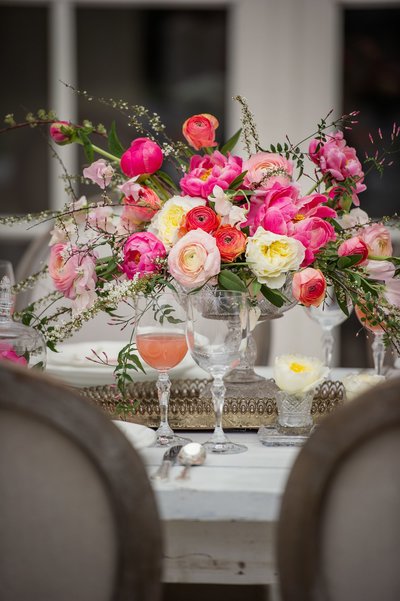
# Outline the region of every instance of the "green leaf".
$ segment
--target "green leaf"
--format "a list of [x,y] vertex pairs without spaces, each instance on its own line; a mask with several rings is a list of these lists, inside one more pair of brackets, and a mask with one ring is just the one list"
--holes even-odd
[[220,148],[220,152],[225,155],[233,149],[239,140],[242,129],[240,129]]
[[247,170],[243,172],[234,179],[229,186],[230,189],[233,189],[238,188],[243,181],[245,176],[247,172]]
[[78,131],[78,137],[83,146],[84,152],[88,162],[92,163],[94,159],[94,151],[92,147],[92,145],[89,138],[85,132],[81,129],[79,130]]
[[115,121],[113,121],[108,135],[108,146],[110,153],[118,157],[121,157],[125,150],[120,141],[117,135]]
[[177,192],[178,189],[175,183],[172,179],[168,174],[161,170],[158,170],[157,172],[157,176],[170,187],[174,190],[176,190]]
[[345,269],[353,266],[359,262],[362,258],[362,254],[353,254],[355,255],[350,255],[341,257],[338,259],[337,264],[338,269]]
[[227,270],[223,270],[219,273],[218,280],[221,287],[225,289],[230,290],[242,292],[247,292],[247,289],[240,277],[231,271]]
[[278,291],[277,290],[273,290],[264,284],[261,287],[261,292],[266,299],[274,305],[278,307],[278,308],[282,306],[284,303],[286,299],[284,295]]

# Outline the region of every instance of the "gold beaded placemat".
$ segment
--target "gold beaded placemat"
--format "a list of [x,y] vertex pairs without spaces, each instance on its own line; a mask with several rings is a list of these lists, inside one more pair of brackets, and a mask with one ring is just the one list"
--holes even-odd
[[[229,429],[257,429],[262,425],[272,424],[276,417],[275,395],[277,388],[273,380],[267,380],[254,386],[248,384],[236,385],[227,385],[227,390],[224,408],[223,427]],[[137,382],[130,386],[130,399],[123,402],[117,400],[117,391],[115,386],[94,386],[77,389],[85,398],[102,409],[114,419],[120,419],[153,427],[159,426],[160,413],[155,382]],[[214,412],[210,389],[210,380],[200,379],[172,380],[169,409],[169,421],[172,429],[212,429],[214,425]],[[342,382],[329,380],[322,383],[316,391],[312,407],[312,414],[315,422],[344,402],[344,388]]]

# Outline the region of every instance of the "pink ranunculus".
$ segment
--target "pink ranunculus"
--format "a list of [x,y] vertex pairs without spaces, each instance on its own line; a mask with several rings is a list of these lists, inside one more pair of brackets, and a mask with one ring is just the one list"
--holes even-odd
[[17,354],[11,344],[4,343],[0,343],[0,360],[7,360],[12,362],[18,364],[26,366],[28,363],[27,359],[23,356]]
[[365,242],[358,236],[355,236],[351,238],[344,241],[338,248],[338,255],[341,257],[345,256],[360,255],[360,260],[354,265],[359,265],[363,263],[367,259],[368,255],[368,248]]
[[59,145],[64,145],[70,143],[74,129],[69,122],[65,121],[54,122],[50,127],[50,135],[53,141]]
[[400,278],[392,278],[386,282],[384,294],[388,302],[396,307],[400,308]]
[[228,189],[230,184],[242,171],[242,160],[240,157],[231,155],[225,156],[218,151],[216,151],[210,155],[203,156],[199,155],[195,155],[191,158],[189,171],[180,181],[180,183],[183,193],[193,197],[200,197],[206,199],[213,192],[214,186],[218,185],[223,190]]
[[376,224],[367,225],[359,231],[359,235],[367,245],[369,251],[369,255],[380,257],[391,256],[393,251],[390,232],[386,227],[381,224],[376,223]]
[[98,185],[101,189],[105,189],[109,185],[114,174],[114,170],[112,166],[103,159],[99,159],[94,162],[88,167],[83,170],[83,176],[89,179]]
[[74,300],[80,295],[86,295],[89,291],[93,293],[97,277],[95,269],[96,266],[95,257],[91,254],[75,247],[64,244],[56,244],[51,248],[49,264],[49,273],[56,289],[63,293],[65,297]]
[[308,267],[307,268],[294,274],[292,284],[292,291],[295,298],[306,307],[313,306],[319,306],[323,301],[325,297],[327,284],[324,276],[321,270]]
[[199,150],[204,147],[214,147],[218,144],[215,141],[215,130],[218,128],[219,124],[218,120],[212,115],[208,114],[198,114],[200,115],[195,115],[186,120],[183,125],[182,132],[187,141],[195,150]]
[[122,203],[131,209],[129,213],[131,220],[135,221],[138,225],[144,222],[149,222],[156,213],[161,207],[162,204],[160,198],[150,187],[138,185],[138,189],[134,190],[133,195],[125,196]]
[[328,242],[336,239],[336,234],[332,225],[328,222],[318,217],[309,217],[290,225],[289,235],[300,241],[304,246],[306,250],[305,258],[302,264],[302,267],[306,267],[312,263],[315,258],[315,256],[321,248],[325,247]]
[[134,275],[142,276],[153,273],[158,272],[161,268],[159,260],[166,258],[166,249],[162,242],[153,234],[149,232],[138,232],[131,235],[126,241],[123,247],[123,260],[121,268],[126,275],[128,279],[133,279]]
[[163,160],[163,154],[159,145],[147,138],[138,138],[133,140],[128,150],[124,152],[119,163],[124,174],[131,178],[135,176],[154,173],[161,167]]
[[[363,183],[364,175],[360,161],[357,157],[355,149],[348,146],[343,136],[343,132],[338,131],[328,137],[327,141],[323,142],[314,139],[310,142],[309,149],[310,158],[319,166],[322,174],[329,174],[334,181],[343,181],[351,176],[356,182],[354,191],[356,195],[365,190],[366,186]],[[358,198],[354,204],[358,204]]]
[[177,242],[170,252],[168,259],[168,269],[172,276],[185,288],[191,289],[203,284],[220,272],[221,256],[215,238],[203,230],[198,229],[190,231]]
[[270,188],[275,182],[283,186],[287,186],[292,181],[293,167],[292,163],[282,156],[278,154],[266,152],[258,152],[243,163],[243,171],[247,171],[243,182],[244,186],[251,189],[256,188]]
[[294,217],[298,211],[296,203],[299,195],[299,191],[297,187],[293,185],[283,186],[276,182],[266,191],[260,191],[251,197],[250,208],[245,225],[250,228],[250,234],[253,235],[260,226],[269,231],[283,235],[287,235],[287,225]]

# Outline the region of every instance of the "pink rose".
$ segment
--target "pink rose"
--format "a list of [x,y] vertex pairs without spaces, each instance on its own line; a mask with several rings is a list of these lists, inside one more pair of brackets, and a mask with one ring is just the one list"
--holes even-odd
[[137,185],[137,189],[134,190],[132,195],[125,196],[123,200],[123,204],[129,207],[129,213],[130,219],[137,224],[151,221],[152,218],[161,207],[162,204],[160,199],[156,193],[150,188],[146,186]]
[[208,156],[195,155],[191,158],[189,171],[180,181],[180,183],[183,193],[193,197],[200,197],[206,199],[213,192],[214,186],[218,185],[223,190],[228,189],[230,184],[242,171],[242,158],[228,154],[227,158],[217,150],[215,152]]
[[132,279],[137,273],[139,277],[152,273],[158,272],[161,267],[158,261],[166,257],[166,249],[162,242],[153,234],[149,232],[139,232],[131,235],[126,241],[123,247],[123,260],[121,268],[126,275],[128,279]]
[[215,238],[203,230],[197,229],[189,232],[177,242],[170,252],[168,259],[168,267],[171,274],[184,288],[194,288],[203,284],[220,272],[221,257],[217,245]]
[[389,230],[384,226],[380,224],[374,224],[363,227],[359,233],[360,238],[365,242],[368,248],[370,256],[383,257],[392,255],[393,249],[392,250],[391,236]]
[[351,238],[344,241],[338,248],[338,253],[339,257],[357,255],[361,255],[361,257],[355,265],[359,265],[363,263],[367,259],[368,255],[368,248],[365,242],[358,236],[355,236]]
[[276,182],[282,186],[287,186],[292,181],[293,165],[287,159],[278,154],[266,152],[259,152],[249,158],[243,165],[243,171],[247,171],[243,182],[244,186],[251,189],[256,188],[268,188]]
[[147,138],[136,138],[131,144],[129,149],[121,156],[120,165],[123,173],[129,177],[146,174],[153,174],[161,167],[163,160],[163,154],[159,145]]
[[0,343],[0,360],[6,360],[22,365],[26,366],[28,363],[27,359],[23,356],[18,355],[10,344]]
[[59,145],[64,145],[70,143],[74,129],[69,122],[65,121],[54,122],[50,127],[50,135],[53,141]]
[[218,128],[219,124],[218,120],[212,115],[208,114],[199,114],[191,117],[184,122],[182,130],[183,134],[190,146],[197,150],[198,150],[204,147],[214,147],[218,144],[215,141],[215,130]]
[[318,307],[324,300],[326,292],[326,281],[322,272],[318,269],[307,267],[307,268],[294,274],[292,284],[292,291],[295,298],[306,307],[313,306]]
[[83,170],[83,176],[89,179],[98,185],[102,189],[109,185],[113,176],[114,172],[114,168],[103,159],[99,159],[94,162],[88,167]]

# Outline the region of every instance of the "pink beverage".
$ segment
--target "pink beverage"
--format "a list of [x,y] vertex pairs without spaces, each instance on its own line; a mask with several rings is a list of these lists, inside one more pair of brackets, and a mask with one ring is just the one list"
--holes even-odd
[[157,333],[137,334],[136,341],[137,348],[144,361],[154,368],[161,371],[166,371],[178,365],[183,359],[187,352],[187,346],[186,339],[184,334],[176,333]]

